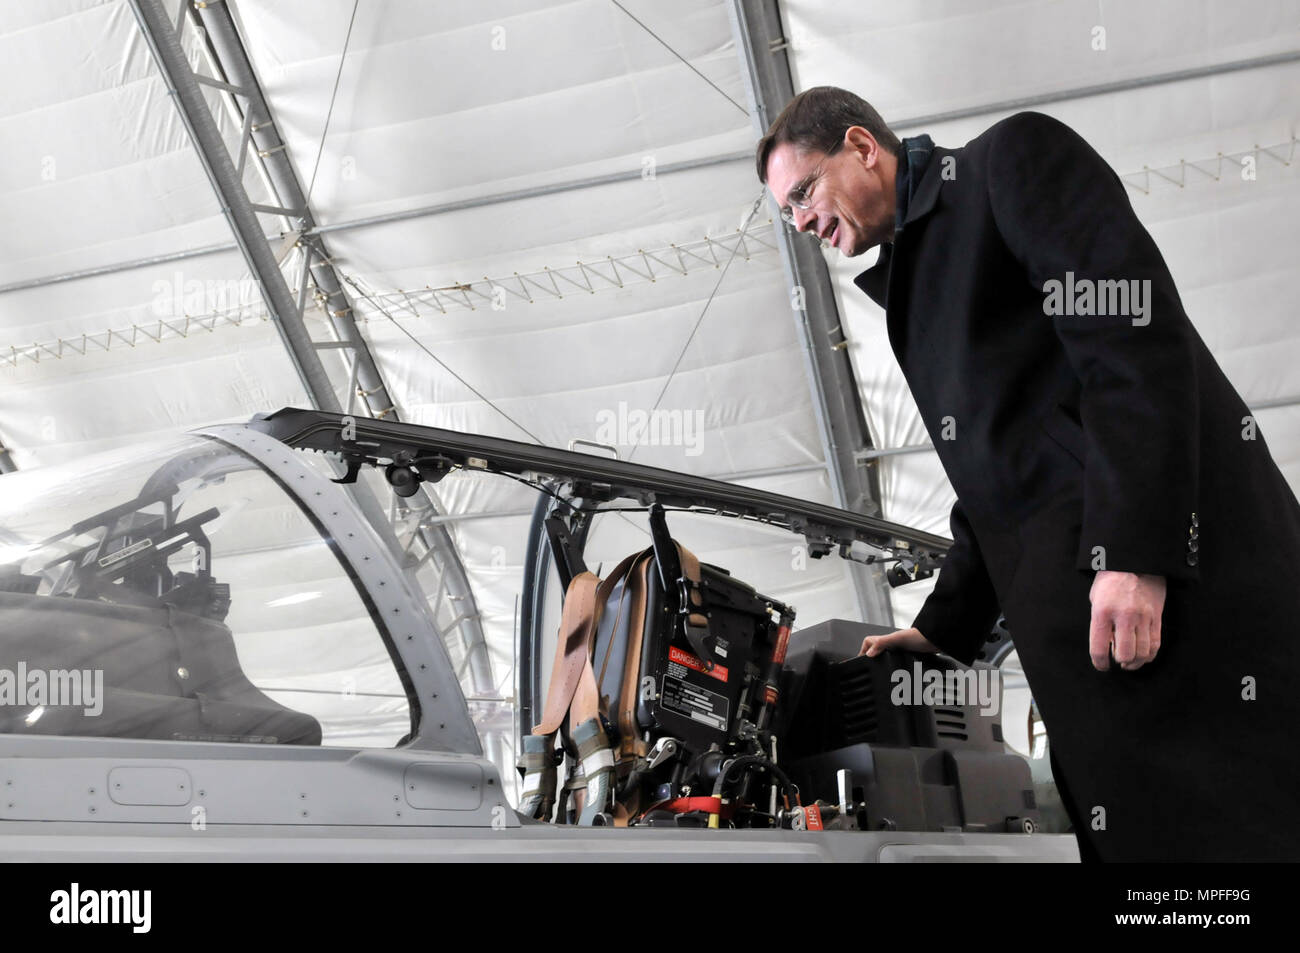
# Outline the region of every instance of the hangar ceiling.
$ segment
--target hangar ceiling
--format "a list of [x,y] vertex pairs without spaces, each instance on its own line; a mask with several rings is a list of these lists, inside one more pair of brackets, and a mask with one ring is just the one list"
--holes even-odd
[[[565,447],[574,438],[624,444],[629,413],[658,407],[701,429],[672,445],[619,446],[622,457],[831,503],[836,495],[776,225],[753,176],[751,96],[733,3],[720,0],[493,0],[325,0],[310,5],[230,0],[228,8],[312,215],[313,227],[400,419]],[[1289,310],[1300,243],[1295,137],[1300,85],[1300,2],[1277,0],[1239,9],[1208,1],[844,4],[821,0],[782,0],[785,56],[797,88],[829,83],[857,90],[905,135],[928,131],[940,145],[958,145],[1018,108],[1040,108],[1077,128],[1127,180],[1134,205],[1166,255],[1193,321],[1249,403],[1293,487],[1300,485],[1300,334]],[[12,464],[24,470],[174,431],[310,402],[127,0],[33,0],[0,9],[0,209],[11,224],[0,244],[0,435]],[[883,315],[850,284],[872,257],[848,261],[824,252],[839,310],[833,322],[851,362],[871,446],[863,458],[887,519],[946,534],[952,495],[885,340]],[[531,490],[470,477],[438,485],[437,514],[463,567],[490,656],[490,691],[509,693],[513,631]],[[792,576],[788,543],[758,533],[708,539],[710,557],[741,575],[781,576],[771,593],[798,605],[802,621],[859,614],[843,563],[814,563]],[[302,316],[339,406],[369,413],[331,313],[340,309],[312,291]],[[305,258],[294,218],[259,212],[257,220],[296,291]],[[240,110],[227,92],[209,85],[203,92],[231,157],[241,154]],[[180,38],[194,71],[217,78],[198,10],[186,5]],[[256,150],[246,155],[241,180],[251,202],[268,207],[283,201]],[[612,558],[642,543],[636,529],[610,520],[592,540]],[[929,588],[923,583],[887,593],[897,624],[907,625]]]

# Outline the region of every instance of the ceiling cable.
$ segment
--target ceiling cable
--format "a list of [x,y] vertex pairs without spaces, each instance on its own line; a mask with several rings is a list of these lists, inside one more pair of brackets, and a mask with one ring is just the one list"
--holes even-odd
[[399,323],[393,315],[374,299],[372,295],[363,289],[357,281],[350,276],[340,272],[340,277],[352,287],[360,297],[370,303],[417,346],[472,393],[539,445],[543,443],[538,437],[512,417],[453,370],[408,330]]
[[678,59],[694,72],[744,114],[747,118],[749,114],[745,108],[705,75],[642,21],[635,16],[616,0],[610,0],[613,4],[648,33]]
[[304,202],[304,208],[310,208],[310,202],[320,164],[332,114],[340,84],[341,75],[349,46],[358,6],[360,0],[354,0],[353,10],[350,19],[329,105],[314,167]]
[[[679,352],[671,371],[670,371],[650,412],[650,417],[658,410],[668,388],[697,333],[721,284],[724,279],[740,245],[738,241],[722,268],[721,272],[690,333]],[[741,237],[745,234],[764,199],[766,192],[765,187],[759,194],[739,230]],[[638,444],[629,452],[628,461],[635,454]]]

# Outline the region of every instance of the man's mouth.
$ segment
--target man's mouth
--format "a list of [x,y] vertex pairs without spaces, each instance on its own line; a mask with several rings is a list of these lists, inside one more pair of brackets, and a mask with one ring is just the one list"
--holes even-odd
[[832,218],[827,224],[826,228],[822,232],[819,237],[823,242],[827,242],[833,247],[838,236],[839,218]]

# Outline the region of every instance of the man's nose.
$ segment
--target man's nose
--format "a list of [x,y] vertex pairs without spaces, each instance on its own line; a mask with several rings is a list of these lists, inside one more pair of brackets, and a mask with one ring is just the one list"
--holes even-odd
[[815,222],[817,218],[816,213],[803,209],[796,208],[792,209],[795,227],[800,232],[806,231],[808,225]]

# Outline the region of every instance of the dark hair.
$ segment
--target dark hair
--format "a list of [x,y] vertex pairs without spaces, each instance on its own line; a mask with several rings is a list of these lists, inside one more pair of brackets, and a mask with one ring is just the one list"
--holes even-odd
[[862,126],[883,146],[894,152],[900,147],[899,139],[870,104],[850,91],[832,86],[820,86],[808,89],[793,98],[774,121],[756,147],[756,168],[760,181],[766,183],[766,168],[771,152],[779,144],[790,143],[800,150],[814,150],[833,155],[842,145],[845,132],[853,126]]

